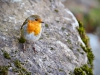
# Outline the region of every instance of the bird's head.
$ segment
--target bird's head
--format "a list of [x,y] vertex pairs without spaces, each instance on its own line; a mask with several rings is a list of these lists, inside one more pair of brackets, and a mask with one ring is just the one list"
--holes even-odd
[[45,23],[41,21],[43,20],[39,17],[41,16],[35,15],[30,15],[32,16],[28,17],[28,24],[27,29],[28,33],[30,33],[34,32],[35,35],[38,35],[40,32],[42,28],[41,27],[41,23]]
[[31,15],[28,19],[28,20],[37,21],[39,23],[44,23],[40,17],[41,16],[35,15]]

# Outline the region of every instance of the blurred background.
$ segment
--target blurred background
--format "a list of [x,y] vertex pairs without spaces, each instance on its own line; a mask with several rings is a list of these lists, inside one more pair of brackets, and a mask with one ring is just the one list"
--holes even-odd
[[63,0],[63,4],[64,4],[66,8],[70,9],[71,12],[75,15],[76,19],[82,22],[83,22],[84,27],[88,36],[89,36],[90,40],[90,44],[94,55],[95,55],[94,66],[94,75],[100,75],[100,53],[99,55],[100,51],[100,0]]

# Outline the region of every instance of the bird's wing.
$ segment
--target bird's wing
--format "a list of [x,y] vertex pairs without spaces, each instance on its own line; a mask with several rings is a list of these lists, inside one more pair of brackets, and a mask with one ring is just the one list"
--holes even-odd
[[28,18],[27,18],[22,25],[21,28],[22,29],[24,25],[26,25],[28,22]]

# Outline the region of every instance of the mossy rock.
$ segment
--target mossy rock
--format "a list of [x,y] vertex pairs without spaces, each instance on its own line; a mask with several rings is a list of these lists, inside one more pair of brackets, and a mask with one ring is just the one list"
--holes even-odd
[[8,67],[6,66],[0,66],[0,75],[8,75]]

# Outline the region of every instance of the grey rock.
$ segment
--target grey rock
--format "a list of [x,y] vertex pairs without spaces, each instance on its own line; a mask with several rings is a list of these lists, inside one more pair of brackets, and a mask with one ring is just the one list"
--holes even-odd
[[[24,63],[23,66],[25,68],[33,74],[31,75],[69,75],[70,71],[73,71],[75,67],[79,67],[87,63],[87,58],[85,53],[82,49],[79,44],[83,44],[85,46],[80,37],[76,28],[77,26],[78,28],[78,23],[76,19],[72,13],[67,9],[64,6],[61,2],[60,0],[59,1],[57,0],[0,0],[0,59],[0,65],[9,65],[10,62],[11,64],[11,66],[14,67],[13,61],[17,59],[20,60],[21,63]],[[42,25],[43,31],[40,40],[35,43],[35,47],[38,53],[35,54],[31,47],[32,44],[28,44],[26,51],[24,53],[21,47],[21,45],[18,41],[18,39],[20,36],[20,28],[25,19],[31,15],[34,15],[32,14],[36,14],[40,15],[45,23]],[[4,58],[3,55],[3,51],[9,52],[7,53],[10,54],[11,58],[10,60]],[[13,71],[9,71],[8,75],[15,75],[18,73],[13,73]],[[45,24],[48,24],[48,27],[45,26]],[[79,53],[82,52],[85,54],[83,54]],[[77,50],[78,48],[80,51],[80,52]],[[9,64],[8,62],[9,60]]]

